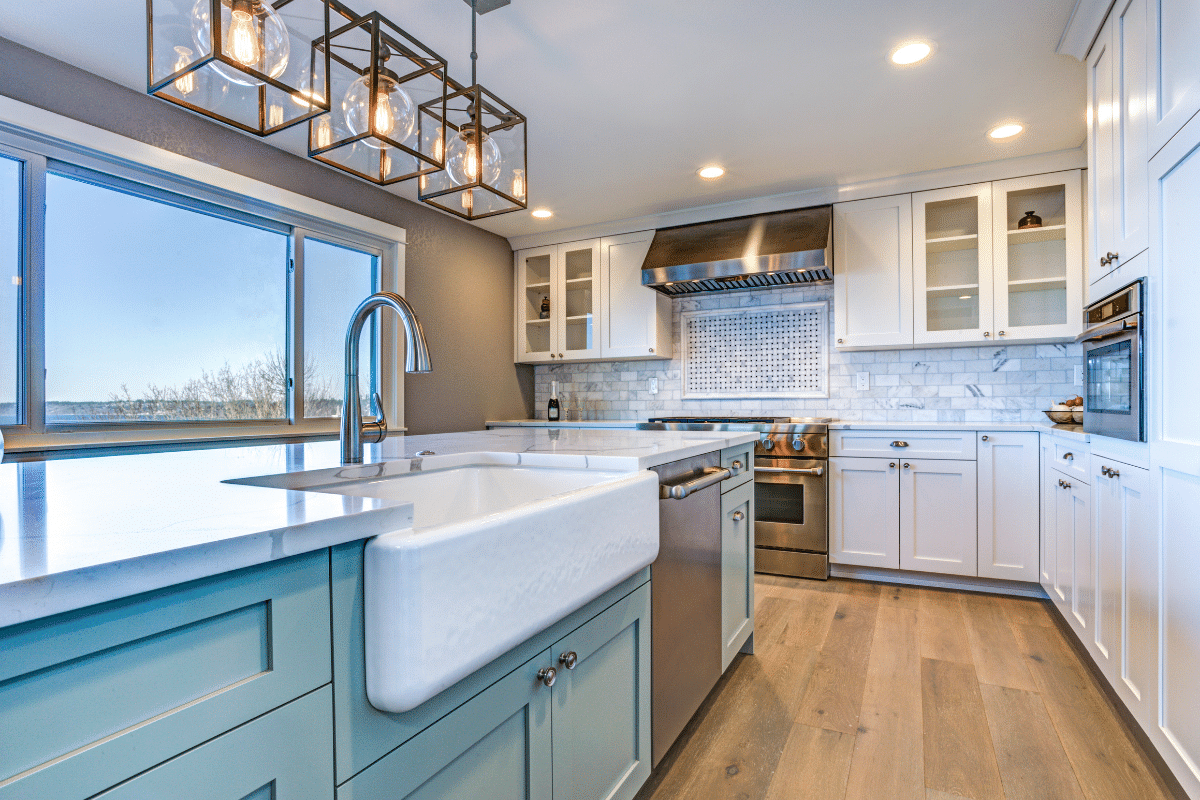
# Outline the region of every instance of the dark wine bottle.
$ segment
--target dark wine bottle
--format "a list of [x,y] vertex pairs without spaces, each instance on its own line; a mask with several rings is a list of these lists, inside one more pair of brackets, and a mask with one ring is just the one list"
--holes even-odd
[[547,419],[550,421],[560,421],[560,405],[557,396],[557,382],[552,380],[552,387],[551,396],[548,403],[547,410]]

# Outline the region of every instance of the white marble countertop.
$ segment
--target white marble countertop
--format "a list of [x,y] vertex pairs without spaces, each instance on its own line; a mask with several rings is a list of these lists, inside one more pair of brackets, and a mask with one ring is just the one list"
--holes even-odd
[[[412,526],[412,505],[382,500],[227,483],[223,481],[320,469],[339,470],[338,442],[233,447],[0,464],[0,627],[55,614]],[[635,471],[754,440],[754,434],[515,429],[396,438],[368,448],[367,465],[389,462],[388,470],[408,471],[421,450],[438,454],[422,458],[425,470],[464,462],[464,453],[508,454],[514,464]]]
[[521,427],[603,429],[635,429],[640,422],[636,420],[582,420],[572,421],[564,420],[553,422],[540,419],[524,419],[520,420],[489,420],[485,422],[485,427]]

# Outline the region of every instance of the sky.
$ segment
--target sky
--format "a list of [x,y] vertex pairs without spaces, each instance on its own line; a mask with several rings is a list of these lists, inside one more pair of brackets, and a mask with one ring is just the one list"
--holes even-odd
[[[58,175],[47,176],[46,255],[46,392],[48,401],[107,401],[125,385],[136,398],[150,385],[177,386],[228,364],[235,368],[286,348],[288,236],[138,197]],[[306,245],[306,350],[340,396],[345,328],[353,310],[372,290],[373,256],[309,239]],[[0,157],[0,261],[13,277],[19,273],[16,242],[19,213],[14,199],[18,182],[17,162]],[[17,336],[0,342],[0,404],[15,398]],[[18,287],[6,278],[0,286],[0,301],[9,331],[18,331]]]

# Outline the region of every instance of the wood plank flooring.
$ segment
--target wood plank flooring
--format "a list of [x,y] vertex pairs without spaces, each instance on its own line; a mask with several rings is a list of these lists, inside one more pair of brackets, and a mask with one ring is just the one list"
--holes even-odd
[[636,800],[911,800],[1175,800],[1041,601],[841,580],[814,582],[757,575],[755,656],[740,655]]

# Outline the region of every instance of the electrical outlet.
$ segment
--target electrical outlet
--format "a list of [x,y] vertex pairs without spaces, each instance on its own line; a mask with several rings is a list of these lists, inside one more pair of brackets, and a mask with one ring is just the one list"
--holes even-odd
[[648,382],[649,384],[648,389],[649,393],[654,394],[658,393],[658,377],[651,377]]
[[859,372],[856,374],[857,380],[857,391],[866,391],[870,389],[870,372]]
[[1083,386],[1084,382],[1084,369],[1083,365],[1075,365],[1074,370],[1074,386]]

